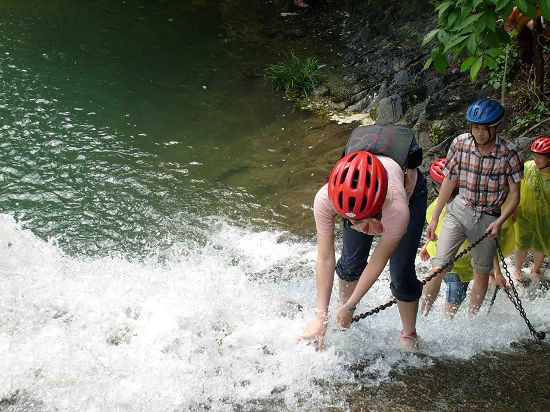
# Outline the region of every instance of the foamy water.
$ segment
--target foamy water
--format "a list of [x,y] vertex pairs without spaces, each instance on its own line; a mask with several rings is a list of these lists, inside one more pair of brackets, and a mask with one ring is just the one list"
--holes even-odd
[[[67,256],[52,242],[44,242],[28,230],[22,229],[9,215],[0,216],[0,397],[13,409],[74,411],[137,410],[233,410],[238,406],[251,406],[255,401],[272,402],[270,409],[306,410],[316,406],[339,404],[327,393],[326,386],[351,383],[374,385],[389,378],[389,373],[409,367],[429,367],[433,357],[468,358],[487,350],[511,351],[509,343],[530,337],[528,331],[519,315],[503,293],[499,296],[490,314],[470,318],[462,310],[452,322],[443,318],[440,299],[433,313],[417,324],[425,355],[404,354],[397,350],[397,334],[400,328],[399,316],[395,307],[360,322],[347,332],[330,329],[325,350],[317,353],[313,347],[295,339],[314,312],[314,276],[315,244],[294,240],[286,233],[261,231],[215,221],[208,229],[206,245],[184,240],[165,253],[162,265],[156,257],[132,261],[125,258],[96,258]],[[550,309],[548,296],[523,301],[533,325],[547,329]],[[362,311],[389,300],[388,276],[385,272],[358,308]]]

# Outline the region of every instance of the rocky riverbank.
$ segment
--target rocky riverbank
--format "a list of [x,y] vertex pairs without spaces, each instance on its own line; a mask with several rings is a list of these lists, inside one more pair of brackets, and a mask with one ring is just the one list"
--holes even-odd
[[[500,91],[486,85],[487,77],[482,73],[477,84],[472,84],[467,76],[460,72],[458,63],[451,67],[447,73],[441,74],[432,69],[422,70],[430,51],[429,46],[421,47],[421,42],[425,34],[436,25],[436,14],[429,2],[415,0],[407,1],[363,1],[355,0],[341,1],[315,1],[310,8],[284,16],[283,30],[288,37],[288,44],[292,49],[301,43],[311,45],[303,51],[317,56],[325,65],[324,70],[328,79],[327,84],[318,88],[311,97],[311,106],[318,109],[323,107],[330,115],[353,116],[361,122],[367,123],[382,117],[413,129],[425,151],[462,132],[465,128],[464,113],[473,100],[483,97],[500,98]],[[507,115],[501,127],[501,135],[510,140],[515,141],[527,128],[511,130],[520,114],[515,102],[519,88],[525,88],[524,82],[518,78],[507,92],[504,104],[507,109]],[[525,149],[533,137],[549,132],[550,124],[546,123],[533,129],[517,144],[525,159],[529,154]],[[444,155],[450,141],[428,152],[426,163],[433,158]],[[339,41],[338,49],[334,50],[333,38]],[[330,50],[319,46],[320,43],[330,45]],[[282,2],[280,7],[285,7],[289,3]]]

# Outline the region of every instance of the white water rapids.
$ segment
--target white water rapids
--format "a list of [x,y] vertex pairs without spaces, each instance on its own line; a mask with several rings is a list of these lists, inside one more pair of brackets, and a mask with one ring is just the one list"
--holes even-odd
[[[326,350],[317,353],[311,345],[294,340],[306,322],[313,316],[315,303],[314,262],[316,253],[314,244],[296,240],[284,233],[261,231],[221,222],[209,224],[208,242],[201,246],[186,241],[173,245],[160,264],[158,257],[136,261],[116,257],[98,258],[68,256],[53,242],[45,242],[21,227],[9,216],[0,214],[0,409],[17,410],[87,411],[234,410],[260,400],[273,400],[281,409],[306,410],[323,405],[337,405],[320,383],[374,385],[389,378],[391,372],[410,367],[430,367],[432,357],[469,358],[484,351],[512,351],[509,343],[530,337],[522,319],[504,294],[500,293],[490,315],[467,316],[463,307],[454,320],[445,320],[441,310],[441,298],[431,316],[419,320],[418,330],[424,355],[404,354],[397,349],[397,336],[400,326],[397,310],[393,307],[356,324],[348,331],[329,330]],[[532,324],[547,330],[550,317],[548,294],[522,301]],[[358,311],[362,312],[390,299],[386,272],[359,305]],[[419,267],[428,267],[419,261]]]

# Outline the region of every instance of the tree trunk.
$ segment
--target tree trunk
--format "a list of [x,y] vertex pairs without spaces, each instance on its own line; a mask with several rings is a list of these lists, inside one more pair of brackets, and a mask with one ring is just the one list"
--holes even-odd
[[543,87],[544,83],[544,65],[543,48],[541,43],[542,37],[542,25],[540,17],[536,17],[533,21],[533,64],[535,76],[535,93],[539,101],[544,101],[544,91]]

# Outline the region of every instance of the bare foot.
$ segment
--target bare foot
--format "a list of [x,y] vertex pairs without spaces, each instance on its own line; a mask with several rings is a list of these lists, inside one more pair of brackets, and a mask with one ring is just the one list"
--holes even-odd
[[407,352],[418,352],[419,350],[418,336],[415,331],[410,334],[405,335],[403,332],[400,332],[400,343],[401,349]]
[[541,276],[542,276],[540,271],[537,271],[532,268],[530,272],[530,276],[531,280],[538,282],[542,281],[541,280]]
[[526,281],[522,276],[522,272],[517,270],[514,270],[513,280],[515,284],[524,285]]
[[294,0],[294,5],[301,8],[308,8],[309,6],[310,5],[306,2],[302,0]]

